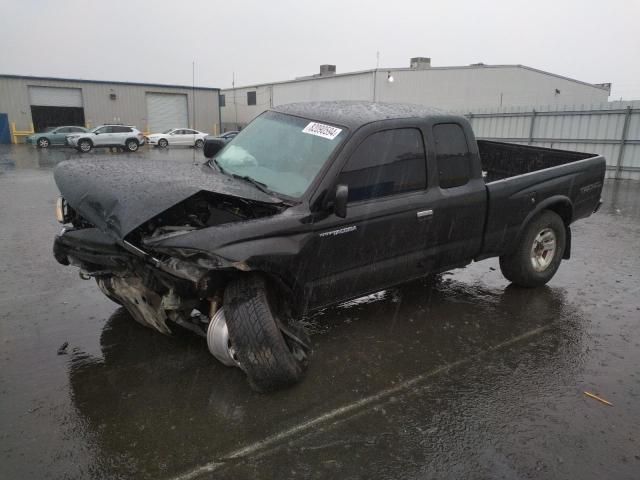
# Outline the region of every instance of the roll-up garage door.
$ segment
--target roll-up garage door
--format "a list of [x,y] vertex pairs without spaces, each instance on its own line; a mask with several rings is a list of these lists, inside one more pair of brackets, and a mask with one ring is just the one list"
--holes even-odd
[[83,106],[81,89],[75,88],[43,87],[29,86],[30,102],[31,105],[40,106],[70,107],[81,107]]
[[152,133],[162,132],[172,128],[184,128],[188,127],[187,99],[187,95],[183,94],[172,94],[146,93],[147,104],[148,124],[149,131]]

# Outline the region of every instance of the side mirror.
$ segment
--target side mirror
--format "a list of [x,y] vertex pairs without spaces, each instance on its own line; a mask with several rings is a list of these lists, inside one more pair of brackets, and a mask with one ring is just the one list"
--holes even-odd
[[206,139],[205,140],[203,152],[205,157],[209,158],[213,158],[226,144],[224,140],[216,138]]
[[333,209],[336,216],[343,218],[345,218],[347,214],[348,189],[348,185],[337,185],[335,195],[334,201],[334,205]]

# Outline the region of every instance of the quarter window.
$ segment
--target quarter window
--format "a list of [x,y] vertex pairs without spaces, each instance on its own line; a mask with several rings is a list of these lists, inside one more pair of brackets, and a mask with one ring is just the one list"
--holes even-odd
[[471,159],[470,154],[463,129],[457,124],[450,123],[448,124],[439,124],[434,126],[433,131],[435,143],[436,159],[439,176],[439,184],[441,188],[450,188],[465,185],[469,180],[471,175],[470,164]]
[[349,185],[349,202],[372,199],[426,188],[426,161],[424,145],[421,133],[418,129],[407,128],[383,131],[373,134],[363,141],[354,152],[338,177],[338,184]]

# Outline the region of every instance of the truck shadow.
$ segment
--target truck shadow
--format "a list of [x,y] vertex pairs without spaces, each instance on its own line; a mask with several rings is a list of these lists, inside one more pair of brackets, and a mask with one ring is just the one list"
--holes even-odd
[[[392,387],[439,367],[462,361],[502,364],[501,352],[493,347],[541,327],[547,329],[544,348],[538,349],[532,360],[543,378],[557,374],[572,375],[580,365],[583,335],[582,318],[572,306],[566,304],[562,291],[546,287],[530,291],[510,286],[503,290],[441,277],[431,282],[419,281],[379,293],[320,312],[308,320],[315,349],[307,379],[295,387],[265,396],[251,392],[240,370],[222,366],[208,352],[205,340],[183,331],[169,338],[136,324],[122,308],[117,309],[104,325],[100,340],[102,358],[74,352],[69,371],[72,398],[92,450],[97,475],[143,478],[156,478],[174,475],[227,454],[232,450]],[[485,391],[496,378],[489,376],[475,380]],[[435,376],[426,382],[437,384],[443,380]],[[475,385],[464,384],[467,395]],[[435,406],[425,405],[424,415]]]

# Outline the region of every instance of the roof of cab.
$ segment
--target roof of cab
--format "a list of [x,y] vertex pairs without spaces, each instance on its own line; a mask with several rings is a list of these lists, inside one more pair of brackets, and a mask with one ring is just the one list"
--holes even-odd
[[316,102],[294,103],[278,106],[270,109],[277,112],[298,116],[315,120],[344,126],[353,130],[365,124],[377,121],[391,119],[438,117],[451,115],[447,112],[433,108],[411,104],[387,103],[359,101],[327,101],[325,102]]

